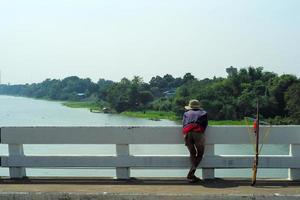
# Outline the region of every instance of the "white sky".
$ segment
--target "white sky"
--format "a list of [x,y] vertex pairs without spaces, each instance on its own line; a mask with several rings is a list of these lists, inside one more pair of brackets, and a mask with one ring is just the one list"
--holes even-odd
[[25,83],[40,82],[48,78],[63,78],[74,74],[83,78],[89,77],[94,81],[103,78],[118,81],[123,77],[131,78],[135,75],[141,76],[148,82],[152,76],[170,74],[175,77],[182,76],[189,71],[198,78],[210,78],[214,76],[226,76],[225,68],[232,66],[237,67],[262,66],[268,71],[272,71],[280,74],[285,73],[300,75],[300,1],[295,0],[146,0],[0,0],[0,69],[2,73],[2,83]]

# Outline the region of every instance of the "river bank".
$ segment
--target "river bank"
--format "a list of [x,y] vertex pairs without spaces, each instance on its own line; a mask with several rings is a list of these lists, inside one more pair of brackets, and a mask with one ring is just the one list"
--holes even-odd
[[[178,123],[181,123],[181,117],[176,116],[175,112],[158,111],[154,110],[138,111],[125,111],[121,113],[117,113],[116,111],[110,109],[107,102],[97,102],[93,99],[84,99],[80,101],[67,101],[55,100],[47,98],[41,98],[23,97],[26,98],[48,101],[53,102],[57,102],[67,107],[72,108],[85,108],[94,113],[106,113],[114,114],[122,116],[135,118],[148,119],[153,121],[168,120]],[[209,125],[246,125],[246,122],[243,120],[209,120]],[[294,123],[288,118],[283,118],[276,116],[275,118],[265,119],[263,120],[269,123],[275,125],[290,125]],[[24,96],[12,95],[1,95],[3,96],[20,97]],[[105,112],[103,110],[103,108],[108,108]]]
[[147,110],[145,111],[126,111],[121,113],[121,115],[124,115],[129,117],[142,118],[146,118],[152,120],[158,121],[162,119],[165,119],[175,121],[180,121],[181,119],[179,117],[178,118],[174,112],[159,111]]
[[75,101],[77,102],[71,101],[65,101],[67,102],[62,102],[62,105],[72,108],[86,108],[92,110],[90,109],[95,110],[101,110],[101,107],[96,102],[88,101]]
[[[181,117],[175,116],[177,115],[173,112],[160,111],[150,110],[147,110],[143,111],[125,111],[118,114],[125,116],[129,117],[140,118],[149,119],[155,121],[159,121],[163,119],[174,121],[180,123],[181,119]],[[102,108],[103,110],[103,106],[91,101],[69,101],[61,103],[65,106],[72,108],[86,108],[90,110],[92,112],[97,112],[103,113]],[[245,121],[243,120],[209,120],[209,125],[245,125]],[[117,114],[116,112],[112,111],[110,112],[116,114]]]
[[[108,113],[123,116],[135,118],[148,119],[153,121],[168,120],[176,122],[177,124],[181,123],[181,117],[175,116],[177,115],[173,112],[159,111],[152,110],[140,111],[125,111],[121,113],[118,113],[112,110]],[[32,99],[41,100],[60,103],[64,106],[71,108],[84,108],[94,113],[104,113],[103,109],[106,105],[93,101],[60,101],[43,98],[29,98]],[[245,125],[245,121],[243,120],[237,121],[239,120],[209,120],[209,125]],[[8,96],[15,97],[19,97],[21,96],[16,96],[10,95]],[[27,98],[29,97],[24,97]]]

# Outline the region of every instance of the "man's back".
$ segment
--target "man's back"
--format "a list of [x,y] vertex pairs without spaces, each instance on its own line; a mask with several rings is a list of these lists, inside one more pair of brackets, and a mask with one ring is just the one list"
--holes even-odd
[[185,126],[189,124],[196,123],[200,125],[204,128],[206,128],[207,124],[207,112],[205,110],[201,109],[192,109],[194,110],[189,110],[184,113],[183,118],[183,126]]

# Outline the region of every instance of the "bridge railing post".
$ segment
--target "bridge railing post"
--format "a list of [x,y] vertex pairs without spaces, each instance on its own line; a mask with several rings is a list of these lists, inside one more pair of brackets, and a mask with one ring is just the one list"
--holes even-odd
[[[214,179],[215,177],[214,168],[202,168],[202,179]],[[214,149],[214,144],[210,144],[212,145],[206,145],[205,147],[205,151],[204,156],[213,156],[215,152]]]
[[[130,177],[130,168],[128,167],[116,167],[116,178],[119,179],[129,179]],[[118,157],[127,156],[129,156],[129,145],[127,144],[117,144],[116,147],[116,153]]]
[[[289,180],[300,180],[300,169],[298,168],[289,168]],[[300,156],[300,145],[296,144],[290,144],[289,148],[289,152],[290,156],[291,156],[295,157]]]
[[[16,156],[24,156],[23,145],[21,144],[9,144],[8,146],[9,152],[9,156],[13,157]],[[11,178],[24,178],[26,175],[26,171],[24,167],[9,167],[9,173]]]

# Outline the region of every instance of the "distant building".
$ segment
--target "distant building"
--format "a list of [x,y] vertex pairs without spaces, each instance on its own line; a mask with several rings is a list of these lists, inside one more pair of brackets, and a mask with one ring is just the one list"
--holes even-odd
[[105,107],[101,110],[105,113],[110,113],[111,111],[111,109],[106,107]]
[[85,98],[86,96],[86,94],[84,93],[77,93],[77,97],[81,98]]
[[168,90],[164,92],[163,93],[165,97],[171,97],[175,95],[176,93],[176,89],[171,89],[169,90]]

